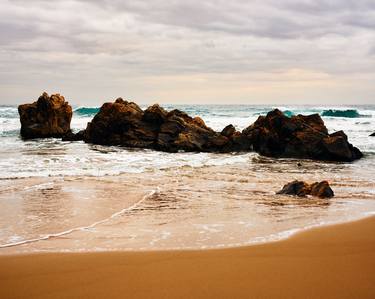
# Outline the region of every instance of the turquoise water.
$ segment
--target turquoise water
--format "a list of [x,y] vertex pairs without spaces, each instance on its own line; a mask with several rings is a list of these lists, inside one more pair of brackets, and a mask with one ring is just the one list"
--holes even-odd
[[329,109],[331,110],[327,110],[323,111],[321,115],[323,116],[332,117],[353,118],[366,117],[371,117],[371,115],[361,115],[358,111],[354,109],[340,110],[335,110]]

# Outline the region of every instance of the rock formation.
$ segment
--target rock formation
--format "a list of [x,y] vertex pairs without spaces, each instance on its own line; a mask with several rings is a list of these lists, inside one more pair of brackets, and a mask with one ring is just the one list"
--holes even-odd
[[375,137],[375,132],[369,135],[371,137]]
[[47,93],[43,93],[38,99],[37,101],[31,104],[23,104],[18,107],[18,111],[20,116],[21,126],[21,136],[26,139],[35,138],[57,137],[61,137],[70,132],[70,123],[72,116],[72,107],[65,101],[64,97],[58,94],[52,95],[49,97]]
[[84,131],[75,134],[70,131],[70,122],[72,115],[72,110],[63,97],[57,94],[50,97],[44,92],[37,102],[18,106],[21,122],[21,135],[25,138],[52,137],[61,137],[66,141],[72,141],[83,140],[88,143],[153,149],[170,152],[184,151],[211,152],[255,151],[263,155],[275,157],[305,158],[319,160],[342,161],[352,161],[362,157],[362,153],[348,142],[347,137],[344,132],[340,131],[329,134],[320,115],[316,114],[306,116],[300,115],[288,117],[276,109],[270,112],[265,116],[260,116],[256,122],[241,132],[237,131],[233,125],[228,125],[220,132],[216,132],[207,126],[202,119],[198,117],[192,118],[184,112],[176,109],[171,111],[167,111],[156,104],[143,111],[137,104],[119,99],[112,103],[105,103]]
[[245,129],[242,133],[249,141],[255,151],[263,155],[275,157],[307,158],[319,160],[342,161],[349,162],[361,158],[362,154],[359,149],[355,148],[348,142],[347,137],[343,131],[339,131],[329,135],[323,121],[318,114],[314,114],[306,116],[300,115],[289,117],[285,116],[280,110],[276,109],[263,116],[259,116],[255,123]]
[[276,193],[278,194],[282,194],[293,195],[301,197],[306,197],[304,196],[310,195],[315,196],[321,198],[330,198],[334,196],[334,192],[333,191],[330,187],[328,181],[316,182],[312,184],[305,183],[307,182],[299,181],[295,180],[283,186],[282,190],[281,190]]
[[236,132],[234,128],[221,133],[216,132],[205,125],[204,121],[198,117],[192,118],[185,113],[177,109],[170,111],[165,110],[157,104],[151,106],[144,111],[136,104],[119,98],[113,103],[105,103],[101,108],[99,112],[88,125],[85,134],[85,141],[90,143],[106,145],[120,145],[129,147],[148,148],[170,152],[176,152],[180,150],[186,151],[209,152],[224,152],[244,150],[249,150],[249,145],[240,132]]

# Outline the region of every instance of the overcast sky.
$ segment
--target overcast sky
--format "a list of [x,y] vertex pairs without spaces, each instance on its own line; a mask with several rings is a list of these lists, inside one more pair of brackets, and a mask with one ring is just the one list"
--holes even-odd
[[225,104],[241,103],[250,104],[358,104],[375,103],[375,1],[347,0],[318,1],[308,0],[264,0],[260,1],[240,0],[186,0],[182,1],[152,0],[109,0],[105,1],[73,0],[0,0],[0,104],[14,104],[35,99],[44,91],[63,94],[72,104],[96,105],[120,96],[141,103],[202,103]]

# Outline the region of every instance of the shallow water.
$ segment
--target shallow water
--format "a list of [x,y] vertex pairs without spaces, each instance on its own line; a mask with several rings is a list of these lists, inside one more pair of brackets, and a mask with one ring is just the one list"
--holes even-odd
[[[375,212],[375,138],[367,136],[375,129],[375,107],[357,107],[359,114],[369,116],[357,118],[323,117],[330,131],[342,129],[347,133],[350,141],[365,153],[365,158],[353,163],[326,163],[304,160],[266,158],[254,153],[219,154],[205,153],[182,153],[172,154],[146,150],[131,150],[122,148],[88,145],[81,142],[63,142],[54,138],[23,142],[19,137],[19,120],[14,107],[0,108],[0,138],[2,142],[0,149],[0,254],[35,251],[136,250],[142,249],[205,248],[243,245],[279,239],[308,227],[357,219]],[[219,131],[231,122],[241,129],[252,123],[260,114],[269,111],[272,107],[232,106],[179,106],[192,115],[201,115],[208,125]],[[310,182],[324,180],[329,180],[336,195],[332,200],[323,200],[312,198],[300,199],[275,194],[285,183],[294,179],[302,179]],[[294,114],[320,112],[338,107],[279,107]],[[93,115],[79,115],[74,116],[72,127],[77,130],[83,128]]]

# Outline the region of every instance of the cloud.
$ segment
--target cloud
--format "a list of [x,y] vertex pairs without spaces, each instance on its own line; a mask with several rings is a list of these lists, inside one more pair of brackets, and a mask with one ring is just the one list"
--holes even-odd
[[[292,82],[290,74],[297,70],[299,74],[323,74],[324,81],[334,81],[337,88],[355,76],[365,77],[364,84],[374,79],[375,63],[373,58],[375,39],[375,1],[321,0],[278,1],[274,0],[254,1],[237,0],[229,1],[217,0],[193,1],[137,0],[128,1],[70,0],[3,0],[0,14],[0,98],[17,99],[47,87],[66,91],[82,100],[88,95],[97,100],[107,94],[125,92],[143,100],[149,93],[145,91],[150,88],[156,94],[166,95],[167,86],[175,84],[181,86],[181,80],[187,84],[182,98],[188,98],[189,86],[196,86],[196,78],[203,78],[211,90],[206,92],[200,87],[201,94],[210,94],[210,98],[201,98],[211,102],[215,91],[215,79],[218,83],[223,77],[231,87],[234,79],[244,85],[240,88],[244,93],[239,99],[247,98],[246,79],[253,84],[275,86],[275,81]],[[365,101],[373,101],[373,89],[364,87],[368,92]],[[311,90],[315,90],[316,85],[310,83]]]

